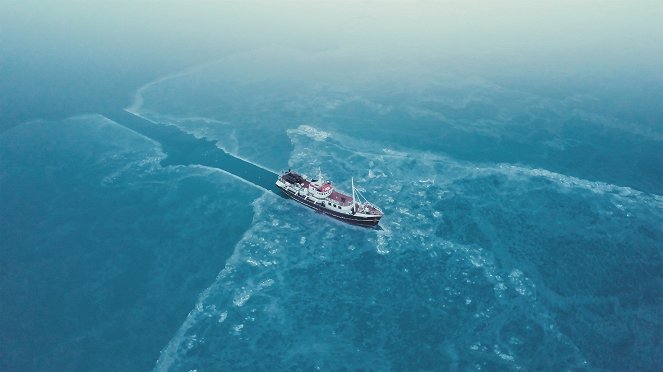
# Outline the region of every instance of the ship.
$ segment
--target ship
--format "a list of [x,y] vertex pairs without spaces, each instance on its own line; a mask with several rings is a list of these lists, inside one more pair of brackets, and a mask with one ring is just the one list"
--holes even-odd
[[355,188],[353,178],[351,179],[352,191],[350,196],[335,189],[331,182],[323,180],[320,170],[316,179],[309,179],[305,176],[293,171],[289,170],[280,175],[275,184],[287,196],[302,204],[319,212],[328,215],[344,222],[356,225],[371,227],[376,227],[379,223],[384,214],[381,209],[364,198],[360,191]]

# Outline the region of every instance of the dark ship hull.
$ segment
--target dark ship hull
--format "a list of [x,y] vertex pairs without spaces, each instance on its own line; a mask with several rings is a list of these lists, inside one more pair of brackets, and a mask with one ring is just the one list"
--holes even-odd
[[302,204],[317,211],[328,215],[344,222],[356,225],[370,227],[378,226],[381,216],[371,217],[356,217],[351,215],[349,216],[343,213],[330,210],[310,200],[304,198],[288,190],[281,189],[284,194]]

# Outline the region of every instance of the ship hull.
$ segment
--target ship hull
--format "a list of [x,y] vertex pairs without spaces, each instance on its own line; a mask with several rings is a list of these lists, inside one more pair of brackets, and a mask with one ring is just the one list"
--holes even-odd
[[321,213],[326,214],[339,220],[350,224],[367,227],[373,227],[377,226],[382,216],[360,217],[361,216],[350,215],[325,208],[324,206],[317,204],[313,201],[305,198],[287,189],[279,187],[285,195],[302,204]]

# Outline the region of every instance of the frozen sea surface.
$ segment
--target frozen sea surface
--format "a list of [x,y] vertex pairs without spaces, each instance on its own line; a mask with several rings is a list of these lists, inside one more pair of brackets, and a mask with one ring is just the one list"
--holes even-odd
[[[2,295],[19,298],[3,312],[3,325],[16,318],[29,320],[27,328],[10,328],[1,341],[21,346],[4,358],[8,367],[46,368],[59,355],[60,368],[105,367],[109,369],[208,370],[364,369],[369,370],[564,370],[573,369],[654,370],[663,364],[661,341],[662,310],[663,174],[663,128],[617,118],[584,92],[550,96],[520,90],[479,77],[450,72],[423,71],[416,66],[367,71],[332,53],[316,54],[277,49],[252,51],[167,76],[138,89],[129,111],[194,136],[215,141],[219,148],[269,170],[292,168],[313,175],[319,167],[340,189],[349,190],[351,176],[369,199],[386,211],[379,231],[355,227],[332,220],[213,168],[169,163],[159,143],[101,116],[76,117],[59,123],[32,122],[1,134],[3,207],[12,218],[3,220],[3,240],[21,243],[4,252]],[[45,269],[60,273],[72,267],[71,275],[50,281],[28,273]],[[49,351],[27,364],[21,364],[33,344]],[[57,246],[56,261],[43,262],[35,257]],[[42,296],[19,295],[37,279]],[[89,355],[99,345],[111,346],[111,356]],[[31,337],[47,326],[56,337]],[[34,163],[46,176],[27,168]]]
[[653,368],[661,363],[660,331],[661,257],[663,198],[652,190],[661,190],[661,130],[606,117],[587,104],[593,97],[572,95],[559,100],[503,87],[481,78],[405,71],[357,71],[341,76],[320,73],[325,64],[344,63],[329,55],[316,56],[270,51],[240,55],[169,77],[138,92],[135,110],[195,135],[217,140],[219,146],[234,154],[275,169],[293,168],[312,175],[320,168],[347,191],[351,175],[385,211],[381,232],[348,227],[266,193],[253,203],[255,218],[228,262],[161,353],[156,369],[271,368],[334,369],[345,367],[383,370],[486,369]]
[[[146,370],[152,368],[159,351],[195,301],[199,290],[212,281],[252,220],[252,212],[244,207],[261,194],[258,189],[249,188],[218,171],[207,168],[159,165],[165,156],[159,144],[99,115],[89,115],[56,122],[36,121],[22,124],[0,135],[0,175],[2,215],[0,229],[2,244],[0,264],[1,332],[0,370]],[[226,227],[222,232],[217,224]]]
[[[291,163],[311,170],[319,165],[331,173],[352,170],[366,177],[357,180],[381,202],[386,213],[381,232],[348,227],[266,193],[253,204],[257,216],[216,281],[208,288],[161,356],[156,369],[206,369],[223,364],[239,368],[311,368],[334,369],[346,366],[377,370],[513,368],[558,369],[625,364],[639,359],[643,368],[655,364],[657,331],[639,317],[645,308],[652,323],[660,322],[656,297],[661,288],[655,280],[642,279],[657,266],[660,232],[647,225],[660,217],[661,199],[546,172],[503,165],[480,167],[422,153],[403,154],[380,150],[360,154],[351,150],[370,144],[330,135],[323,140],[302,128],[289,131],[294,147]],[[319,151],[327,154],[327,161],[308,162]]]

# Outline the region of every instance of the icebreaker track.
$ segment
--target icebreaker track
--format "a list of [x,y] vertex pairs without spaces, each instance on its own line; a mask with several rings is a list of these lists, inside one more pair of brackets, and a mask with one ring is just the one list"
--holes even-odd
[[160,143],[167,156],[162,162],[167,165],[196,165],[207,166],[220,169],[258,188],[277,193],[273,181],[279,175],[274,172],[258,165],[229,154],[215,145],[214,141],[199,139],[185,133],[173,126],[158,124],[140,116],[123,110],[119,110],[104,114],[104,116]]

